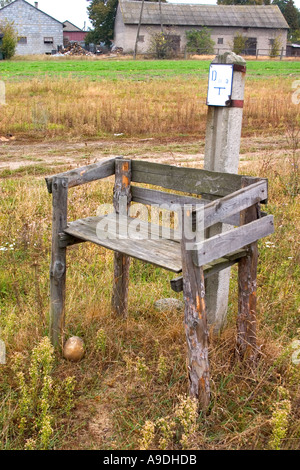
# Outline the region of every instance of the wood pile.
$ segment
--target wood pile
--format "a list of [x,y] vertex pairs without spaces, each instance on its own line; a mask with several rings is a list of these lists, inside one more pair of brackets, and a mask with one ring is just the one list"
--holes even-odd
[[80,56],[83,55],[94,56],[94,54],[86,50],[76,42],[74,43],[69,43],[69,45],[62,50],[61,53],[64,55]]

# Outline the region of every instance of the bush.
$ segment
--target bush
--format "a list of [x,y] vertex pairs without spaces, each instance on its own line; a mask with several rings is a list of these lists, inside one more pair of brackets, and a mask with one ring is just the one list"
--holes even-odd
[[214,54],[214,42],[211,38],[210,33],[208,29],[204,27],[200,30],[186,31],[187,43],[187,52],[199,54]]
[[240,33],[236,33],[236,34],[234,37],[232,49],[235,54],[239,55],[245,50],[247,41],[247,37],[244,36]]
[[0,30],[2,31],[3,35],[2,43],[0,48],[0,52],[2,52],[4,60],[5,59],[10,59],[14,56],[17,44],[18,39],[17,38],[17,34],[13,26],[13,23],[9,22],[5,22],[5,23],[0,24]]
[[280,53],[281,45],[281,41],[279,37],[275,37],[272,42],[271,44],[269,56],[271,57],[269,58],[273,58],[279,55]]
[[150,42],[149,52],[157,59],[170,59],[176,57],[179,51],[178,46],[178,39],[177,41],[178,36],[175,35],[170,32],[158,32],[152,34]]

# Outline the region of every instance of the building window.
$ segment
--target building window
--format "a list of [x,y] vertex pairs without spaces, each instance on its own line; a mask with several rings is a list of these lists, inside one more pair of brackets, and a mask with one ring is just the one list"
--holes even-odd
[[223,44],[223,38],[218,38],[218,42],[216,43],[220,44]]
[[27,37],[19,37],[18,39],[18,43],[21,44],[27,44]]
[[138,36],[138,42],[144,42],[144,36]]
[[47,44],[53,44],[53,37],[44,37],[44,43]]

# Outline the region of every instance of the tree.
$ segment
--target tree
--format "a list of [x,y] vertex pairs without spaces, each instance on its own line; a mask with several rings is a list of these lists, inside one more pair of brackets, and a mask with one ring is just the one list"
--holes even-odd
[[289,0],[286,5],[283,13],[287,22],[289,26],[292,31],[299,29],[300,26],[299,21],[298,10],[295,6],[293,0]]
[[214,41],[211,39],[210,32],[205,26],[199,30],[186,31],[187,43],[187,52],[199,54],[214,54]]
[[0,25],[0,29],[3,35],[2,43],[0,48],[0,52],[2,52],[4,59],[10,59],[14,56],[18,40],[16,31],[13,26],[13,22],[4,21],[6,22],[1,23]]
[[271,0],[217,0],[217,4],[222,5],[269,5],[271,4]]
[[300,37],[300,12],[295,5],[293,0],[273,0],[272,4],[277,5],[285,18],[289,26],[289,39],[293,39],[295,37]]
[[1,8],[7,5],[13,1],[14,0],[0,0],[0,8]]
[[88,32],[85,41],[87,43],[93,43],[98,44],[103,41],[106,45],[110,46],[113,39],[114,33],[114,25],[117,9],[118,4],[118,0],[87,0],[90,4],[87,8],[89,15],[89,17],[94,29]]

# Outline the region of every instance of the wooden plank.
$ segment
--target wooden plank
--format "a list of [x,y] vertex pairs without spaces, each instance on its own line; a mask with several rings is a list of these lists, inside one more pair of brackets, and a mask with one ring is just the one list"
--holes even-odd
[[192,168],[187,168],[136,160],[132,160],[132,182],[143,183],[159,186],[166,188],[199,195],[204,194],[214,195],[222,197],[235,191],[241,188],[241,175],[226,173],[222,173]]
[[[243,257],[247,254],[247,250],[238,250],[231,254],[227,255],[212,262],[203,266],[204,276],[204,280],[215,274],[237,263]],[[170,283],[172,290],[176,292],[181,292],[183,289],[183,280],[182,276],[176,278],[171,280]]]
[[259,219],[242,226],[214,236],[202,242],[196,243],[194,247],[193,256],[194,261],[197,266],[202,266],[231,252],[237,250],[258,240],[274,232],[273,215],[269,215],[260,219]]
[[[238,270],[238,304],[237,327],[237,333],[236,348],[237,354],[240,359],[249,359],[254,361],[257,356],[256,321],[256,296],[257,284],[256,280],[257,276],[258,252],[258,245],[255,240],[248,248],[248,255],[239,261]],[[260,209],[258,203],[244,210],[241,214],[241,224],[247,227],[251,222],[257,219],[260,215]],[[249,186],[249,180],[245,177],[242,181],[243,186]]]
[[52,185],[52,205],[53,209],[52,216],[52,244],[51,255],[50,278],[50,335],[52,343],[55,347],[59,344],[60,338],[63,347],[64,312],[65,296],[66,274],[66,247],[59,247],[59,235],[65,228],[67,224],[67,205],[68,183],[67,178],[58,177],[54,177]]
[[162,205],[160,204],[173,205],[177,205],[181,206],[185,204],[190,204],[194,206],[203,206],[207,201],[202,199],[188,196],[169,193],[162,191],[145,188],[139,187],[131,184],[132,201],[137,202],[143,204],[155,204]]
[[[188,196],[184,196],[146,188],[142,188],[137,186],[131,185],[132,201],[148,205],[177,205],[182,206],[186,204],[192,205],[195,209],[211,203],[211,201],[203,198],[195,198]],[[224,218],[222,218],[222,222],[227,224],[236,226],[239,225],[240,218],[239,214],[234,214]]]
[[[180,250],[180,243],[173,239],[155,237],[151,239],[152,234],[159,234],[159,229],[153,228],[153,224],[128,217],[117,216],[116,214],[111,214],[107,216],[97,217],[92,217],[77,220],[69,224],[65,232],[75,237],[83,240],[92,242],[110,249],[161,267],[174,272],[181,272],[182,268],[182,264]],[[141,228],[140,232],[128,234],[132,237],[129,239],[127,234],[128,223],[139,224]]]
[[60,248],[63,248],[74,245],[74,244],[83,243],[84,241],[84,240],[74,237],[65,233],[66,232],[62,232],[58,234],[58,243]]
[[115,173],[115,158],[111,158],[96,163],[79,168],[74,169],[57,175],[45,178],[47,186],[49,193],[53,192],[52,191],[52,185],[54,177],[62,177],[67,178],[68,182],[68,187],[74,187],[80,185],[110,176]]
[[[128,291],[129,277],[130,257],[122,252],[116,251],[114,253],[114,269],[113,288],[111,304],[113,312],[119,316],[127,317],[128,311]],[[131,160],[116,159],[115,164],[115,181],[113,197],[114,208],[117,214],[123,214],[127,216],[129,207],[131,200],[130,184],[131,182]]]
[[[203,268],[195,266],[192,259],[192,253],[187,246],[190,241],[185,239],[185,232],[183,229],[183,236],[181,244],[183,283],[183,295],[185,304],[184,319],[186,337],[188,354],[188,371],[190,387],[190,395],[198,400],[201,408],[205,411],[209,404],[210,400],[210,377],[208,355],[208,343],[209,339],[205,303],[205,293]],[[186,212],[186,217],[182,216],[182,222],[183,228],[187,216],[191,216],[190,212]]]
[[205,229],[219,222],[223,222],[227,218],[233,216],[237,213],[239,214],[241,211],[267,198],[267,193],[268,189],[266,180],[261,180],[247,187],[240,189],[229,195],[206,204],[204,208],[196,209],[196,217],[200,218],[204,218],[203,223],[204,229]]

